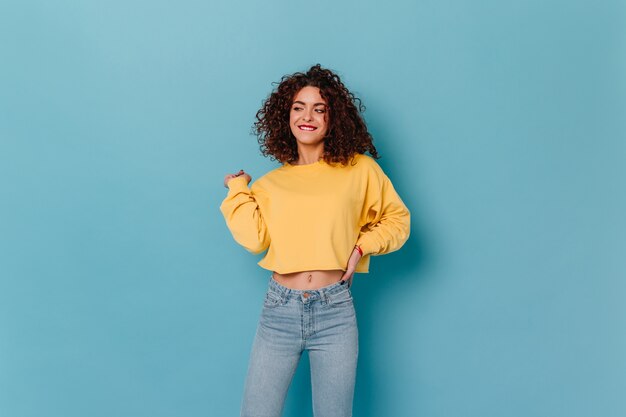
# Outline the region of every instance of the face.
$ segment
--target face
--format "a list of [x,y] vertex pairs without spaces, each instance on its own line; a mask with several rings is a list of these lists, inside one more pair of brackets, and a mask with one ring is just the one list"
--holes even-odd
[[308,86],[301,89],[294,98],[290,112],[290,128],[297,141],[303,144],[312,145],[322,142],[327,132],[329,115],[327,102],[321,97],[319,88]]

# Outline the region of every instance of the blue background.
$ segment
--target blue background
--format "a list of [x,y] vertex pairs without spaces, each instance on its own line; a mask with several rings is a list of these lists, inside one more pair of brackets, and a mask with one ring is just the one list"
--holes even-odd
[[[234,242],[219,211],[225,174],[244,168],[257,178],[278,164],[261,156],[254,136],[249,135],[254,114],[281,76],[319,63],[337,71],[367,106],[365,115],[382,158],[378,160],[412,213],[412,237],[399,252],[373,258],[370,274],[356,274],[354,288],[361,343],[354,417],[452,416],[479,417],[623,417],[626,413],[626,200],[626,4],[621,1],[538,0],[522,1],[411,1],[227,2],[140,0],[82,1],[5,0],[0,5],[0,409],[1,417],[82,417],[237,416],[249,353],[269,274],[255,264],[259,260]],[[298,369],[286,405],[285,417],[310,417],[310,387],[306,357]]]

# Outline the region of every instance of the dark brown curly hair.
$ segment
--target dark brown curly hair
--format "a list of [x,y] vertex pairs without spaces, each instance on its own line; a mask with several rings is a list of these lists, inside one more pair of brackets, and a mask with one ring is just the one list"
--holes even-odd
[[379,156],[373,143],[373,139],[361,115],[365,108],[360,99],[354,96],[344,85],[337,74],[316,64],[305,73],[299,72],[283,76],[280,81],[272,84],[278,86],[264,102],[262,107],[256,114],[256,121],[253,126],[253,132],[257,137],[263,155],[271,159],[291,163],[298,160],[297,142],[291,131],[289,123],[290,110],[295,96],[303,88],[309,86],[320,88],[320,95],[328,102],[329,114],[329,125],[324,142],[324,160],[328,163],[340,163],[345,166],[356,153],[368,152],[377,160]]

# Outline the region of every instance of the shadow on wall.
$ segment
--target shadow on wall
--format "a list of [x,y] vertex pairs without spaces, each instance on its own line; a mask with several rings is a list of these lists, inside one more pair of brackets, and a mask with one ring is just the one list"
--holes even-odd
[[[381,351],[394,350],[393,347],[406,343],[407,338],[405,333],[397,330],[390,333],[389,328],[394,327],[394,323],[404,319],[388,314],[388,304],[377,300],[391,300],[404,293],[410,288],[414,291],[420,285],[415,282],[423,279],[420,273],[424,266],[425,254],[421,238],[412,226],[412,235],[400,252],[372,258],[372,264],[369,275],[362,278],[362,282],[356,284],[353,291],[357,310],[359,327],[359,358],[354,406],[354,415],[360,417],[379,417],[385,415],[384,410],[391,410],[393,404],[399,401],[387,387],[395,384],[387,380],[389,373],[381,375],[380,371],[389,361]],[[395,371],[394,378],[400,381],[409,381],[415,371],[408,365],[401,369],[402,375]],[[396,306],[398,312],[406,311],[409,307]],[[393,361],[402,363],[404,358],[394,357]],[[381,343],[381,337],[387,338]],[[405,353],[408,349],[399,349]],[[415,391],[412,386],[409,391]],[[379,317],[386,317],[381,321]]]

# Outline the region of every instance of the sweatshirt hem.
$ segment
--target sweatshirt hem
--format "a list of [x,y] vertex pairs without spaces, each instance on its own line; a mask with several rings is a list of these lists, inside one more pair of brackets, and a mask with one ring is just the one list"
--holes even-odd
[[[347,270],[344,268],[340,268],[335,266],[321,267],[314,267],[308,268],[304,267],[302,268],[278,270],[271,266],[264,265],[259,262],[258,265],[262,268],[274,272],[274,271],[281,274],[287,274],[297,272],[307,271],[314,270],[321,270],[325,271],[330,270],[341,270],[345,272]],[[363,270],[355,270],[355,273],[369,273],[369,270],[361,271]]]

